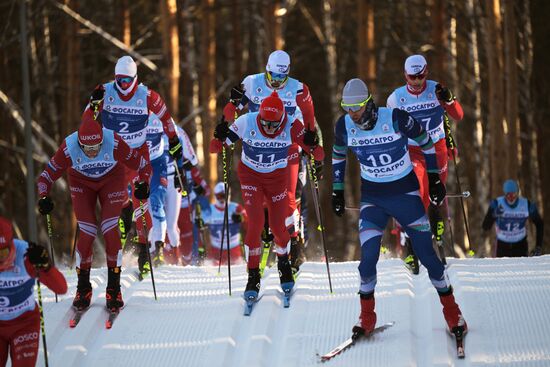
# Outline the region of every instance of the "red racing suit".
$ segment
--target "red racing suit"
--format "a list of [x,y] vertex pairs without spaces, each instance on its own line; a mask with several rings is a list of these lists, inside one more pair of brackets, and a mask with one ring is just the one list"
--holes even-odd
[[[70,136],[63,142],[38,179],[38,195],[42,197],[48,194],[54,182],[67,170],[73,208],[79,227],[79,233],[76,251],[77,255],[77,266],[82,269],[90,269],[92,262],[93,249],[92,245],[97,233],[97,223],[95,213],[96,203],[98,198],[101,206],[101,228],[105,241],[108,267],[121,266],[121,244],[118,231],[118,220],[122,206],[128,201],[127,181],[125,179],[125,168],[138,172],[139,179],[149,182],[152,170],[147,156],[139,150],[131,149],[118,134],[111,132],[113,139],[113,146],[112,153],[101,150],[95,160],[105,159],[105,155],[113,154],[109,161],[112,166],[106,173],[97,177],[91,177],[78,168],[79,161],[74,161],[67,146],[67,142]],[[107,129],[103,128],[105,146],[109,134]]]

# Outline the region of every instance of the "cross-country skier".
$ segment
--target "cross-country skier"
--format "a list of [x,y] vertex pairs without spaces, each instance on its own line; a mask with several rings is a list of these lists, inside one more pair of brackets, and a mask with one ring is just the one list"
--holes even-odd
[[[104,127],[117,133],[131,148],[139,150],[149,161],[146,139],[146,131],[149,115],[154,112],[162,123],[163,129],[169,139],[169,154],[178,159],[182,156],[182,146],[178,138],[172,118],[165,103],[158,93],[142,84],[138,83],[137,66],[133,59],[129,56],[124,56],[117,60],[115,68],[115,80],[98,86],[93,92],[90,99],[90,104],[84,113],[92,115],[100,121]],[[133,197],[134,218],[138,232],[138,239],[140,250],[138,258],[139,269],[143,274],[150,270],[146,248],[148,242],[141,217],[142,211],[137,200]],[[121,217],[125,221],[124,226],[126,230],[130,229],[132,216],[132,203],[128,202],[124,207]],[[126,169],[127,183],[135,182],[137,175],[135,171]],[[144,208],[147,228],[151,228],[151,217],[148,211],[148,206],[146,202]]]
[[519,188],[516,181],[510,179],[504,182],[503,187],[504,196],[501,196],[491,201],[485,217],[482,224],[482,228],[487,232],[496,221],[496,236],[497,240],[496,251],[496,257],[519,257],[528,255],[527,228],[527,220],[530,219],[536,225],[536,244],[532,254],[536,256],[542,255],[542,251],[544,223],[538,211],[536,204],[523,197],[519,197]]
[[[226,197],[225,188],[223,182],[218,182],[214,188],[215,201],[210,206],[210,210],[203,213],[202,219],[209,229],[210,235],[210,247],[207,252],[207,258],[218,266],[222,241],[222,233],[226,237],[227,233],[223,229]],[[229,245],[231,261],[232,264],[238,264],[242,262],[241,237],[241,225],[246,229],[247,221],[247,216],[246,212],[242,206],[235,202],[229,201],[228,214]],[[227,263],[227,237],[223,239],[223,248],[221,256],[222,263]]]
[[[307,130],[317,131],[320,135],[320,129],[316,129],[313,101],[307,85],[289,76],[290,68],[290,56],[285,51],[277,50],[270,54],[267,63],[265,72],[251,75],[244,78],[241,85],[233,87],[231,91],[230,100],[224,108],[224,116],[226,121],[231,122],[235,119],[235,112],[240,111],[247,107],[250,112],[257,112],[262,101],[275,90],[283,102],[287,114],[292,115],[302,120]],[[291,237],[291,248],[290,257],[292,266],[296,272],[305,260],[303,234],[300,236],[298,225],[299,219],[299,207],[296,202],[296,191],[298,184],[298,178],[300,162],[300,147],[294,143],[289,149],[288,163],[289,171],[288,177],[289,214],[294,217],[295,227]],[[321,169],[322,162],[318,161],[317,170]],[[322,140],[320,136],[320,143],[322,146]]]
[[318,144],[318,137],[313,131],[305,129],[300,119],[292,119],[285,111],[283,102],[275,90],[271,95],[263,100],[258,112],[252,112],[241,116],[230,126],[223,119],[216,127],[214,137],[211,143],[211,152],[218,153],[222,150],[222,142],[229,145],[242,139],[242,154],[238,169],[242,197],[249,220],[245,241],[245,250],[248,246],[248,281],[245,291],[245,299],[256,299],[260,288],[260,273],[259,266],[262,249],[260,245],[260,238],[264,223],[263,202],[267,202],[270,224],[275,240],[281,286],[285,292],[291,290],[294,284],[294,279],[288,257],[290,242],[289,230],[292,226],[292,220],[288,220],[288,152],[291,145],[297,143],[306,151],[313,155],[316,161],[321,161],[324,157],[324,152]]
[[429,222],[420,198],[418,181],[414,173],[407,147],[407,138],[415,141],[424,154],[428,171],[430,200],[437,205],[441,204],[445,196],[445,188],[439,177],[433,144],[423,127],[408,113],[400,109],[377,108],[366,85],[361,79],[351,79],[346,84],[343,90],[341,106],[347,112],[336,121],[333,154],[333,186],[332,207],[336,215],[341,216],[345,213],[344,184],[347,150],[351,150],[359,160],[361,171],[361,195],[359,229],[359,237],[361,245],[361,258],[359,270],[361,280],[359,289],[361,309],[359,322],[354,328],[354,332],[369,334],[374,328],[376,324],[375,302],[374,291],[377,280],[376,265],[378,261],[383,231],[390,216],[396,218],[404,227],[412,242],[415,252],[426,267],[431,281],[438,293],[443,309],[443,313],[450,331],[457,332],[458,328],[465,332],[467,325],[456,302],[443,265],[437,256],[432,246]]
[[39,199],[38,204],[39,212],[44,215],[48,214],[55,208],[52,199],[48,196],[54,182],[67,170],[73,209],[78,223],[79,233],[76,249],[76,268],[78,276],[77,292],[72,305],[79,311],[89,307],[92,295],[92,287],[90,281],[90,272],[93,254],[93,243],[97,233],[96,204],[98,200],[101,206],[101,228],[105,241],[106,257],[108,269],[108,279],[106,291],[106,304],[108,309],[118,309],[124,305],[120,288],[122,253],[118,230],[118,220],[122,206],[128,199],[127,181],[125,179],[125,168],[137,171],[138,177],[134,184],[134,194],[138,200],[146,201],[149,195],[149,183],[151,171],[147,153],[130,148],[120,136],[111,130],[101,127],[90,114],[84,113],[79,130],[71,134],[65,139],[40,176],[37,184]]
[[[428,67],[425,58],[421,55],[411,55],[404,62],[404,76],[407,84],[398,88],[387,98],[387,108],[398,108],[408,112],[420,123],[427,132],[434,143],[440,178],[443,184],[446,183],[448,172],[448,159],[456,154],[456,149],[447,149],[447,139],[451,137],[446,134],[445,123],[449,124],[448,116],[457,121],[462,120],[464,115],[462,107],[448,87],[432,80],[428,80]],[[413,139],[409,139],[409,151],[414,169],[420,184],[420,194],[424,205],[428,212],[435,241],[441,241],[444,229],[444,223],[442,211],[443,207],[430,205],[429,194],[429,183],[426,164],[422,150]]]
[[57,294],[65,294],[67,290],[67,284],[65,278],[56,268],[51,265],[49,254],[45,247],[35,243],[13,238],[12,224],[6,218],[0,217],[0,366],[5,366],[10,355],[12,367],[35,366],[37,360],[40,335],[40,312],[34,297],[35,278],[45,285]]

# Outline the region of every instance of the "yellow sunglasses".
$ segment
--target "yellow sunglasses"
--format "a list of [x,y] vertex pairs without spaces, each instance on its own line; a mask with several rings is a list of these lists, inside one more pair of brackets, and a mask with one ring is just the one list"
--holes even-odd
[[341,107],[346,111],[358,112],[356,111],[358,111],[368,103],[368,101],[372,99],[372,95],[369,95],[365,100],[359,103],[355,103],[349,104],[344,103],[342,99],[341,103]]

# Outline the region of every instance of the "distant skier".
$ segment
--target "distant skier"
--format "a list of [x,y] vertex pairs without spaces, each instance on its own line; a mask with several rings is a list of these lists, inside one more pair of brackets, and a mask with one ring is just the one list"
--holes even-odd
[[432,246],[429,222],[420,198],[418,181],[414,173],[407,147],[407,139],[413,139],[424,153],[429,181],[430,201],[439,206],[445,198],[445,188],[439,177],[433,144],[423,127],[409,114],[403,110],[377,107],[364,82],[359,79],[351,79],[344,86],[341,106],[347,113],[339,118],[336,123],[332,160],[333,166],[333,183],[332,206],[336,215],[342,216],[345,211],[344,183],[347,151],[351,150],[359,160],[361,175],[361,195],[359,229],[359,238],[361,245],[361,258],[359,270],[361,280],[359,289],[361,309],[359,322],[354,328],[354,333],[369,334],[374,330],[376,324],[375,301],[374,292],[377,281],[376,265],[378,261],[383,231],[390,216],[395,217],[403,225],[412,242],[415,252],[426,267],[431,281],[438,293],[449,330],[454,333],[467,331],[467,325],[458,306],[455,301],[452,288],[446,276],[444,266],[438,258]]
[[[285,51],[277,50],[271,53],[268,59],[265,72],[246,76],[240,85],[233,87],[229,101],[224,108],[224,116],[226,121],[230,122],[234,121],[236,111],[240,111],[247,107],[250,112],[258,112],[262,101],[270,95],[273,91],[277,91],[278,95],[282,100],[287,114],[291,115],[303,121],[306,130],[316,131],[319,135],[320,145],[322,145],[322,139],[315,121],[313,101],[307,85],[289,76],[290,70],[290,56]],[[288,150],[288,180],[289,214],[294,217],[294,229],[291,234],[291,242],[290,259],[292,267],[296,272],[305,260],[303,236],[300,232],[299,224],[300,208],[296,200],[296,190],[303,186],[298,184],[299,168],[301,157],[299,144],[293,144]],[[317,167],[319,174],[323,162],[318,160]]]
[[45,285],[57,294],[65,294],[67,290],[67,284],[63,275],[51,264],[48,252],[44,247],[35,243],[13,238],[12,224],[6,218],[0,217],[0,366],[5,366],[9,355],[11,359],[11,365],[15,367],[35,366],[37,360],[40,338],[40,312],[34,296],[35,277]]
[[312,130],[305,130],[300,119],[291,119],[285,111],[283,102],[275,91],[261,102],[259,111],[242,115],[230,126],[223,119],[216,127],[211,146],[211,152],[218,154],[222,148],[222,142],[229,145],[242,139],[242,154],[238,169],[242,197],[249,221],[245,242],[245,251],[248,247],[248,281],[245,291],[245,299],[256,299],[260,288],[260,273],[259,266],[262,249],[260,239],[264,223],[264,214],[262,205],[265,199],[268,205],[270,226],[275,237],[276,250],[278,257],[278,266],[282,290],[290,291],[294,285],[294,279],[288,257],[290,242],[289,228],[292,228],[292,221],[287,220],[289,214],[288,193],[288,150],[292,144],[297,143],[307,152],[312,153],[316,161],[321,161],[325,155],[318,143],[318,137]]
[[[149,160],[148,150],[146,144],[146,131],[149,115],[154,112],[162,123],[163,129],[169,139],[169,154],[179,160],[182,154],[182,145],[178,138],[172,118],[165,103],[158,93],[142,84],[138,83],[137,66],[133,59],[129,56],[124,56],[118,59],[115,68],[115,80],[96,87],[90,98],[90,103],[85,113],[98,119],[104,127],[117,133],[132,148],[138,150]],[[150,269],[146,247],[148,242],[141,217],[143,214],[138,201],[132,197],[134,214],[140,248],[138,263],[141,273],[147,273]],[[124,205],[121,217],[124,222],[124,227],[127,232],[131,226],[132,214],[132,202]],[[136,181],[137,172],[126,168],[126,182],[130,184]],[[147,203],[144,207],[147,228],[151,228],[151,218]]]
[[497,240],[496,249],[496,257],[519,257],[528,255],[527,228],[527,220],[530,219],[536,225],[536,243],[535,248],[531,255],[538,256],[542,255],[542,251],[544,223],[538,211],[536,204],[525,198],[519,196],[519,188],[516,181],[510,179],[504,182],[503,187],[504,196],[501,196],[491,201],[482,225],[483,230],[488,231],[496,221],[496,236]]
[[[225,188],[223,182],[218,182],[214,188],[215,203],[210,204],[210,211],[204,212],[202,216],[204,223],[209,229],[211,246],[207,252],[207,258],[218,266],[222,241],[222,233],[227,236],[223,229],[226,197]],[[236,202],[228,201],[229,239],[229,248],[231,252],[230,256],[232,264],[238,264],[242,262],[243,258],[241,247],[242,238],[241,233],[241,226],[247,227],[247,216],[246,212],[242,206]],[[222,263],[227,263],[227,239],[223,237]]]
[[[428,80],[428,65],[423,55],[411,55],[404,62],[404,74],[406,85],[398,88],[387,98],[387,108],[397,108],[408,112],[420,123],[433,142],[441,180],[444,185],[447,180],[449,158],[458,153],[453,147],[448,147],[451,137],[446,133],[445,124],[450,122],[448,116],[457,121],[462,120],[464,115],[462,107],[448,87],[432,80]],[[429,181],[427,173],[427,167],[422,150],[414,139],[408,139],[408,147],[414,170],[420,184],[420,194],[430,219],[432,232],[436,241],[441,241],[444,232],[443,207],[430,205],[429,194]]]
[[52,199],[48,196],[54,182],[67,170],[73,209],[78,223],[79,233],[76,249],[76,269],[78,277],[77,291],[73,303],[75,309],[82,310],[89,307],[92,295],[92,286],[90,282],[90,272],[93,254],[93,243],[97,233],[96,204],[98,200],[101,206],[101,230],[104,236],[108,274],[106,293],[106,304],[108,309],[119,309],[124,305],[120,288],[120,282],[122,255],[121,244],[117,228],[121,207],[128,199],[127,181],[125,179],[125,168],[137,171],[138,177],[134,184],[134,194],[138,200],[147,200],[149,196],[149,184],[151,169],[147,154],[143,154],[141,150],[134,150],[128,146],[120,136],[112,131],[102,127],[88,114],[84,114],[80,128],[66,138],[39,177],[37,185],[39,198],[38,205],[40,213],[44,215],[48,214],[55,208]]

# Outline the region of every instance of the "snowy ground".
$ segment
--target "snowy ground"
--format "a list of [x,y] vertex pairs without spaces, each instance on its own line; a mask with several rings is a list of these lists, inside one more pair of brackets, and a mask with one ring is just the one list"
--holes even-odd
[[[66,271],[70,291],[57,304],[49,291],[44,292],[46,331],[50,366],[247,366],[318,366],[317,354],[326,352],[347,338],[359,314],[357,262],[330,264],[334,293],[329,294],[325,263],[306,263],[302,268],[290,309],[283,309],[276,269],[268,269],[262,286],[265,294],[249,318],[242,315],[244,302],[241,298],[246,281],[245,267],[232,267],[233,295],[228,296],[227,269],[217,276],[217,267],[162,267],[155,271],[158,301],[154,300],[150,278],[140,283],[131,268],[124,271],[122,278],[123,294],[126,304],[111,330],[104,329],[106,269],[95,269],[92,274],[94,290],[93,305],[75,329],[69,329],[70,306],[76,285],[76,273]],[[398,259],[381,260],[378,266],[378,285],[376,291],[378,324],[395,320],[395,326],[354,347],[324,365],[334,366],[550,366],[550,255],[537,258],[507,259],[450,259],[448,273],[470,329],[466,342],[466,360],[456,360],[454,342],[446,333],[440,303],[423,267],[419,276],[412,276]],[[40,350],[39,365],[43,365],[43,354]]]

